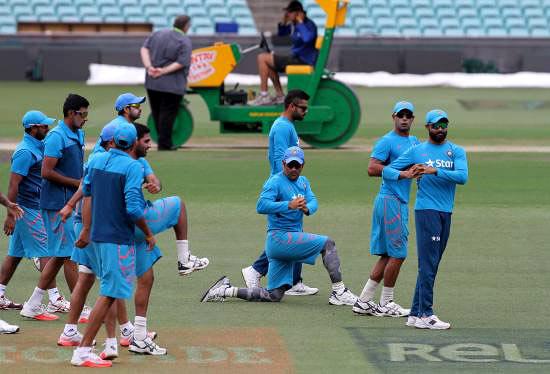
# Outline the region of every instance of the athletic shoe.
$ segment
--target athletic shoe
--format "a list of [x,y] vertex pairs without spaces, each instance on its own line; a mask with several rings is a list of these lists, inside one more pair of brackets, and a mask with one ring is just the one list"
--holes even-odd
[[[127,331],[127,329],[123,330],[125,331],[121,331],[119,344],[123,347],[128,347],[130,344],[131,339],[133,338],[133,334],[134,330]],[[153,331],[147,331],[147,336],[153,340],[157,339],[157,333]]]
[[424,317],[418,317],[415,323],[415,327],[421,329],[430,329],[441,330],[448,329],[451,327],[450,323],[445,322],[440,320],[436,315],[430,315],[432,316]]
[[71,302],[67,301],[62,295],[57,298],[57,300],[53,302],[50,300],[47,307],[46,311],[49,313],[68,313],[70,310],[70,303]]
[[1,296],[0,297],[0,310],[21,310],[23,306],[22,304],[15,303],[9,299],[4,295],[3,295]]
[[242,275],[247,288],[261,287],[260,280],[260,279],[262,275],[258,272],[251,266],[247,267],[242,269]]
[[294,296],[301,296],[314,295],[318,293],[319,289],[317,288],[310,287],[306,285],[302,282],[299,282],[296,284],[290,289],[285,292],[285,295]]
[[35,257],[32,258],[32,262],[33,264],[35,269],[39,272],[41,272],[40,267],[40,258],[36,257]]
[[82,340],[83,336],[78,330],[73,330],[71,329],[67,335],[64,330],[63,332],[60,336],[57,343],[58,346],[79,346]]
[[46,308],[43,304],[35,305],[31,305],[27,303],[24,303],[20,315],[24,317],[33,319],[41,321],[53,321],[59,319],[59,317],[50,313],[46,312]]
[[223,276],[217,281],[206,291],[201,299],[201,302],[223,302],[225,299],[225,288],[231,287],[229,279],[225,276]]
[[284,102],[285,96],[283,95],[281,96],[272,96],[272,103],[275,104],[284,104]]
[[362,315],[380,316],[378,309],[378,305],[374,302],[371,300],[369,300],[365,302],[361,301],[359,297],[353,306],[352,311],[357,314]]
[[111,360],[111,361],[117,358],[118,358],[118,349],[116,344],[114,345],[107,345],[107,343],[104,343],[104,350],[100,353],[99,357],[103,360]]
[[92,310],[93,309],[88,306],[84,305],[84,306],[79,318],[78,323],[84,324],[89,322],[89,317],[91,313]]
[[337,292],[333,290],[330,297],[329,298],[329,304],[336,305],[345,305],[354,306],[356,302],[359,298],[346,288],[345,288],[343,292],[339,294],[337,294]]
[[109,367],[113,366],[111,361],[101,359],[96,353],[92,351],[84,353],[80,353],[75,349],[71,360],[71,364],[75,366],[84,367],[100,368]]
[[269,96],[270,95],[263,95],[259,94],[254,100],[248,102],[249,105],[254,106],[272,105],[275,104],[274,98]]
[[407,309],[402,307],[398,304],[392,301],[389,302],[383,306],[379,304],[378,305],[378,311],[380,314],[380,316],[397,317],[405,317],[409,315],[410,313],[410,309]]
[[9,324],[5,321],[0,319],[0,334],[13,334],[18,332],[20,328],[16,325],[11,325]]
[[166,355],[167,353],[166,348],[162,348],[155,343],[151,338],[147,337],[143,340],[132,339],[130,343],[129,350],[131,352],[142,354],[151,355]]
[[193,255],[190,255],[188,263],[184,264],[178,261],[178,271],[180,276],[189,275],[194,271],[201,270],[205,268],[210,264],[208,258],[199,258]]
[[416,322],[418,318],[418,317],[409,315],[407,319],[407,321],[405,325],[409,327],[415,327]]

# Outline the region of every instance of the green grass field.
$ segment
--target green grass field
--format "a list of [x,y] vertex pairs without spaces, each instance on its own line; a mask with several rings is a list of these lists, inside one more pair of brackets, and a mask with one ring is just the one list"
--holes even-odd
[[[318,295],[309,297],[288,297],[280,304],[247,303],[238,299],[219,304],[198,302],[203,291],[222,274],[227,274],[235,285],[243,285],[240,269],[254,260],[263,245],[265,218],[255,213],[256,198],[268,171],[264,149],[209,150],[195,149],[166,154],[151,152],[150,162],[165,186],[162,195],[180,195],[186,200],[190,219],[190,244],[194,253],[211,258],[210,267],[187,278],[177,276],[175,248],[171,231],[158,237],[165,256],[155,267],[156,279],[149,314],[149,327],[160,332],[159,343],[169,349],[169,357],[135,357],[124,351],[114,366],[123,372],[251,372],[309,372],[514,373],[545,373],[550,369],[550,350],[547,311],[550,307],[549,290],[548,223],[550,219],[549,173],[550,153],[469,153],[470,180],[466,186],[458,187],[450,241],[439,271],[435,295],[435,309],[442,319],[453,322],[451,331],[424,331],[404,327],[404,319],[354,316],[349,307],[336,307],[328,305],[330,282],[322,264],[304,267],[305,282],[321,289]],[[362,125],[352,144],[369,144],[391,127],[388,114],[396,98],[409,97],[423,114],[433,104],[448,109],[452,122],[449,138],[460,144],[547,145],[549,135],[545,128],[549,109],[541,104],[540,109],[524,110],[516,100],[546,102],[550,94],[542,90],[359,89],[360,99],[364,106]],[[307,150],[305,171],[320,202],[319,213],[305,220],[305,230],[330,235],[337,243],[346,285],[359,294],[376,259],[368,254],[372,202],[381,182],[366,175],[369,153],[345,150]],[[112,101],[125,87],[92,87],[63,83],[48,84],[2,83],[1,139],[19,138],[19,116],[31,106],[53,114],[69,90],[90,96],[93,105],[89,134],[94,134],[112,115]],[[68,362],[72,350],[54,345],[65,321],[46,323],[23,321],[16,312],[0,312],[0,318],[22,326],[20,335],[0,335],[0,367],[17,373],[26,371],[57,372],[73,371]],[[396,289],[396,302],[409,305],[416,279],[416,254],[414,220],[412,216],[409,257],[403,268]],[[28,297],[39,276],[28,260],[21,265],[8,288],[8,295],[20,303]],[[195,96],[192,101],[197,140],[228,142],[235,137],[217,135],[217,124],[207,121],[204,105]],[[466,111],[456,100],[489,99],[507,103],[507,108]],[[9,173],[9,152],[0,152],[0,187],[5,192]],[[424,131],[418,124],[414,133],[424,138]],[[7,237],[1,236],[0,246],[7,249]],[[68,295],[62,276],[57,277],[62,289]],[[131,87],[136,94],[143,90]]]

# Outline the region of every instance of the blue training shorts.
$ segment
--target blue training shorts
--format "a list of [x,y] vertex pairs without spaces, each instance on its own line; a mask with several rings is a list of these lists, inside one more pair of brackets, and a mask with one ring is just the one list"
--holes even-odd
[[127,245],[121,244],[93,242],[98,257],[100,269],[100,295],[120,299],[127,299],[132,296],[134,284],[136,277],[135,268],[136,270],[136,253],[134,245]]
[[[148,201],[144,212],[146,221],[153,234],[157,234],[167,230],[177,224],[181,209],[181,202],[180,198],[176,196],[159,199],[151,203]],[[147,245],[144,234],[137,226],[135,231],[136,259],[136,275],[139,277],[149,270],[162,256],[160,249],[156,246],[150,251],[147,250]]]
[[403,259],[407,257],[408,231],[408,205],[402,202],[394,196],[390,195],[379,195],[375,198],[372,219],[372,226],[370,246],[370,253],[373,255],[386,255],[394,258]]
[[68,217],[65,223],[62,222],[58,211],[48,210],[42,210],[42,214],[48,237],[48,252],[50,257],[71,257],[74,247],[75,237],[73,223],[73,216]]
[[10,238],[8,252],[9,256],[21,258],[45,257],[49,257],[47,238],[47,234],[43,219],[40,210],[27,208],[23,206],[20,206],[24,213],[22,218],[16,221],[13,234]]
[[270,290],[286,285],[293,286],[293,281],[294,263],[298,262],[313,265],[316,259],[322,250],[328,238],[327,236],[318,235],[304,232],[291,232],[275,230],[267,233],[265,246],[267,255],[269,262],[269,266],[267,275],[268,281],[267,289]]
[[[74,247],[71,259],[73,261],[79,265],[85,266],[92,271],[95,275],[99,277],[100,275],[99,270],[100,272],[99,262],[95,247],[93,242],[90,242],[90,244],[83,248]],[[74,226],[74,230],[75,236],[78,240],[78,238],[82,229],[82,223],[75,221]]]

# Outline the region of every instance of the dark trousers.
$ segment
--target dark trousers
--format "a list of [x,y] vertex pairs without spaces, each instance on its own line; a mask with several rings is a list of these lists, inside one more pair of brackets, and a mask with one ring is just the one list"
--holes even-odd
[[433,315],[433,290],[438,269],[439,264],[447,244],[450,232],[451,220],[451,213],[444,212],[433,210],[416,210],[415,215],[418,266],[418,272],[416,286],[410,315],[420,317]]
[[[264,250],[258,259],[253,263],[252,267],[264,277],[268,272],[269,262],[265,250]],[[295,263],[294,266],[293,281],[293,285],[295,285],[302,280],[301,276],[302,268],[302,263]]]
[[155,122],[158,138],[158,145],[159,149],[171,149],[172,145],[172,131],[174,122],[178,113],[181,101],[183,96],[171,93],[152,90],[147,90],[152,115]]

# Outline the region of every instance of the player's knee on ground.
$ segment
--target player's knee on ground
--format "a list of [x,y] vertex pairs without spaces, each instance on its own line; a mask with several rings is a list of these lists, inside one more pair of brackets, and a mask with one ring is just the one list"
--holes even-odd
[[287,286],[283,286],[269,291],[263,288],[256,287],[250,288],[240,288],[237,293],[237,297],[248,301],[265,302],[279,302],[283,297],[285,291],[290,288]]
[[329,274],[332,283],[342,282],[342,277],[340,267],[340,261],[334,241],[330,238],[328,238],[321,252],[323,260],[323,263]]

